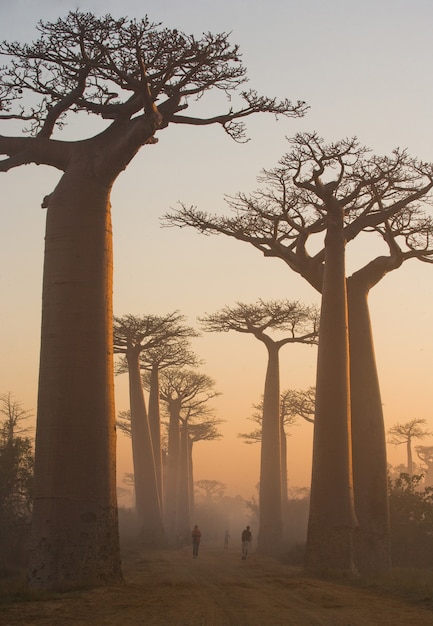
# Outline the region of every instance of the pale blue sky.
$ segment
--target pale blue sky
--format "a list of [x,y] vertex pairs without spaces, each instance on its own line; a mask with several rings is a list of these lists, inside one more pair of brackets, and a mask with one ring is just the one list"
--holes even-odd
[[[26,41],[37,37],[34,28],[38,20],[54,20],[72,9],[140,18],[145,10],[151,20],[199,35],[202,31],[232,32],[231,41],[240,45],[252,88],[266,95],[307,101],[311,108],[304,120],[275,119],[270,116],[258,116],[248,121],[249,144],[235,144],[218,128],[168,128],[160,133],[158,145],[144,148],[116,183],[112,194],[115,261],[115,313],[166,313],[179,308],[193,324],[195,317],[229,304],[275,298],[300,299],[307,303],[319,301],[315,291],[276,260],[264,259],[257,252],[240,243],[220,238],[205,238],[192,231],[160,228],[158,217],[180,200],[210,211],[224,211],[223,195],[254,189],[261,168],[274,166],[287,147],[286,137],[303,130],[316,130],[329,141],[353,135],[379,153],[388,153],[395,147],[407,147],[411,155],[433,161],[433,84],[431,79],[433,12],[431,0],[311,0],[306,2],[238,0],[176,0],[125,1],[0,0],[0,38]],[[0,392],[11,391],[30,409],[36,409],[42,263],[45,212],[39,208],[44,195],[51,192],[60,174],[45,167],[30,166],[1,175],[0,230],[0,351]],[[416,417],[427,418],[433,429],[431,378],[433,307],[433,268],[413,262],[385,279],[370,295],[387,426]],[[222,395],[217,405],[220,418],[227,419],[225,447],[245,462],[231,484],[233,490],[257,483],[259,467],[250,468],[249,461],[256,453],[233,437],[236,432],[248,430],[247,418],[262,392],[266,353],[252,338],[209,335],[198,341],[195,347],[207,364],[202,369],[215,378]],[[315,383],[315,350],[288,348],[283,355],[283,387],[306,387]],[[289,466],[292,484],[308,484],[308,462],[299,470],[301,457],[294,454]],[[197,446],[196,477],[231,481],[225,473],[210,475]],[[127,408],[125,380],[116,381],[118,411]],[[311,429],[307,424],[295,430],[291,441],[309,441]],[[220,455],[222,444],[201,444],[205,456]],[[391,461],[403,461],[403,450],[390,450]],[[0,124],[0,134],[12,134],[6,122]],[[81,131],[72,126],[66,131],[71,138]],[[238,390],[233,382],[244,374]],[[349,256],[349,267],[357,261]]]

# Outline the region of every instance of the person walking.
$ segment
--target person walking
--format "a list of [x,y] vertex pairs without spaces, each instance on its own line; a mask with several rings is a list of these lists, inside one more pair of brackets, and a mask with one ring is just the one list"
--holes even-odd
[[197,558],[201,537],[201,532],[198,527],[199,526],[195,525],[192,531],[193,554],[193,558]]
[[242,560],[246,560],[251,542],[252,538],[252,534],[250,528],[247,524],[246,529],[244,529],[241,536],[242,546]]
[[228,549],[229,545],[229,543],[230,535],[228,530],[225,531],[224,542],[224,549]]

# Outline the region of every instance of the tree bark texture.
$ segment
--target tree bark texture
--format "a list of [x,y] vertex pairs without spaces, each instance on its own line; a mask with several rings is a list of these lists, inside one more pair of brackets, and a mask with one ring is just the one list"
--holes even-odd
[[311,487],[311,499],[307,541],[306,566],[313,571],[330,570],[355,572],[353,553],[353,533],[357,524],[354,507],[351,443],[349,363],[348,320],[345,269],[345,244],[343,232],[343,211],[336,202],[328,210],[328,223],[326,239],[317,369],[315,422],[314,427],[312,478]]
[[257,548],[261,553],[270,554],[280,553],[282,537],[282,493],[281,476],[282,466],[281,462],[280,417],[279,349],[277,345],[267,342],[268,356],[268,362],[265,383],[263,404],[262,432],[260,474],[259,501],[259,527]]
[[386,441],[382,406],[368,303],[368,288],[358,281],[349,278],[347,282],[348,288],[348,301],[351,381],[352,440],[355,506],[359,526],[355,534],[355,562],[360,573],[380,571],[385,572],[390,570],[390,530],[387,477]]
[[30,585],[41,587],[52,587],[63,584],[96,584],[121,580],[117,519],[115,451],[116,442],[114,396],[112,330],[112,239],[110,209],[110,186],[70,171],[61,179],[50,200],[47,213],[43,283],[41,345],[35,460],[34,504],[29,572]]

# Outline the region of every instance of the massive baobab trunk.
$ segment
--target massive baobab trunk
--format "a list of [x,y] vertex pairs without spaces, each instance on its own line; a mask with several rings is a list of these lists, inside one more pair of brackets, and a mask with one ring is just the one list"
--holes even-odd
[[115,467],[115,447],[116,443],[114,399],[112,335],[112,239],[109,194],[111,185],[102,183],[90,174],[86,177],[75,171],[67,171],[50,198],[47,213],[43,286],[41,345],[35,464],[34,502],[29,577],[34,586],[47,587],[78,580],[82,583],[97,584],[121,579],[118,536]]
[[279,347],[272,342],[266,341],[266,346],[268,350],[268,362],[264,389],[261,452],[259,498],[259,516],[258,551],[268,554],[274,554],[280,552],[282,537],[282,501],[281,468],[280,417],[279,402],[280,398],[279,381]]
[[143,542],[149,545],[156,545],[161,542],[163,534],[162,512],[159,497],[152,442],[148,418],[141,381],[141,376],[139,364],[139,353],[136,349],[127,352],[126,357],[128,362],[131,422],[131,435],[132,443],[136,508],[141,538]]
[[353,546],[353,533],[357,524],[354,507],[352,472],[348,329],[345,266],[345,243],[343,231],[343,210],[335,200],[328,200],[327,226],[317,369],[316,395],[310,513],[309,517],[306,558],[308,568],[314,571],[329,570],[354,571]]
[[355,534],[355,561],[360,572],[384,571],[390,570],[390,529],[388,499],[386,445],[384,422],[368,303],[368,287],[354,277],[347,280],[349,321],[351,384],[352,442],[355,505],[359,528]]

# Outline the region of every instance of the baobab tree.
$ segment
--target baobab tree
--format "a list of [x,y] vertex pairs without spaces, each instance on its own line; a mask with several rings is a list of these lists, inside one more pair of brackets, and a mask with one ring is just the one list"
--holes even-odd
[[422,439],[433,435],[433,432],[423,427],[427,424],[426,419],[416,418],[404,423],[397,423],[387,431],[389,436],[388,442],[393,445],[396,446],[404,444],[406,446],[407,460],[407,471],[409,476],[413,476],[413,460],[412,447],[414,439]]
[[204,492],[204,498],[208,503],[215,499],[218,499],[224,496],[227,486],[222,482],[215,480],[203,479],[193,483]]
[[215,384],[214,380],[208,376],[192,369],[182,368],[167,368],[161,372],[160,389],[160,397],[167,410],[169,416],[167,462],[167,487],[165,491],[165,501],[166,525],[170,539],[190,531],[191,496],[192,488],[191,477],[192,461],[191,457],[192,449],[192,443],[189,435],[191,426],[198,420],[206,422],[212,411],[208,404],[210,400],[221,394],[214,389]]
[[[282,478],[280,396],[279,353],[281,348],[287,344],[298,343],[309,345],[317,344],[318,313],[314,307],[307,307],[295,301],[276,301],[266,302],[259,300],[257,304],[251,305],[240,303],[233,307],[226,307],[216,313],[198,318],[204,331],[211,332],[227,332],[231,330],[242,333],[251,334],[266,346],[268,357],[263,398],[259,500],[260,520],[257,546],[259,551],[271,554],[279,551],[281,547],[282,533]],[[268,332],[278,333],[280,338],[273,338]]]
[[188,433],[189,437],[189,465],[190,473],[189,477],[190,491],[190,506],[191,518],[193,517],[195,510],[194,479],[193,458],[193,448],[195,444],[201,441],[215,441],[221,439],[222,435],[218,428],[219,424],[223,423],[224,420],[208,414],[204,417],[200,417],[200,421],[194,422],[189,425]]
[[[318,462],[339,478],[336,483],[330,473],[319,470],[315,462],[313,482],[319,485],[312,495],[312,512],[315,517],[317,492],[321,520],[315,526],[319,535],[308,550],[310,567],[353,568],[352,545],[354,530],[359,521],[355,545],[358,569],[367,570],[387,570],[390,564],[386,450],[385,433],[368,304],[369,290],[389,272],[400,267],[404,261],[413,258],[428,262],[432,259],[432,220],[421,211],[419,202],[430,198],[433,181],[432,166],[413,159],[403,150],[395,150],[390,157],[374,156],[354,138],[328,145],[315,133],[304,133],[290,139],[291,151],[284,155],[276,168],[264,171],[259,179],[262,184],[258,191],[248,195],[241,193],[226,199],[233,216],[210,215],[182,204],[181,209],[165,216],[162,221],[167,225],[191,226],[203,233],[223,234],[252,245],[267,257],[280,258],[322,294],[322,309],[326,322],[321,328],[323,340],[317,376],[324,379],[316,399],[317,406],[324,417],[316,421],[315,461],[320,450],[327,456]],[[368,232],[384,244],[384,252],[347,277],[343,276],[346,244]],[[332,544],[342,545],[336,532],[324,530],[328,527],[345,528],[346,557],[339,549],[333,551]],[[353,450],[353,466],[357,519],[354,515],[351,450]],[[340,350],[332,348],[338,334]],[[332,343],[330,351],[326,346],[326,337]],[[334,264],[325,257],[335,255]],[[343,439],[333,436],[334,429]],[[348,381],[349,357],[351,377]],[[353,348],[349,354],[349,340]],[[331,281],[331,270],[336,272]]]
[[149,393],[149,402],[148,413],[158,487],[161,503],[164,504],[161,434],[160,403],[159,381],[160,371],[167,368],[195,367],[199,366],[199,360],[189,347],[189,338],[198,337],[198,332],[192,328],[180,323],[177,327],[177,332],[173,332],[170,337],[166,337],[164,341],[140,354],[140,369],[145,372],[142,378],[144,387]]
[[160,454],[160,444],[158,439],[158,447],[155,451],[143,391],[140,366],[140,356],[153,349],[157,349],[164,345],[179,341],[194,334],[194,330],[184,324],[184,317],[176,311],[165,316],[145,315],[139,316],[127,315],[120,317],[114,317],[113,330],[113,338],[114,353],[124,355],[129,382],[131,433],[135,482],[136,510],[143,540],[153,544],[160,543],[163,535],[163,525],[161,493],[159,487],[157,465],[154,458]]
[[281,401],[283,406],[284,413],[296,419],[300,418],[310,423],[314,423],[315,401],[315,388],[311,386],[306,389],[289,389],[282,393]]
[[[285,389],[280,396],[280,422],[281,428],[280,432],[281,456],[281,470],[282,504],[284,505],[288,498],[287,452],[287,428],[297,424],[300,418],[314,424],[314,414],[315,390],[312,386],[305,390]],[[239,433],[238,437],[242,438],[246,444],[260,443],[262,439],[263,400],[259,403],[252,406],[255,410],[252,416],[248,418],[259,426],[248,433]]]
[[[115,425],[112,335],[112,238],[110,196],[113,183],[142,147],[156,144],[158,132],[173,124],[197,126],[220,125],[230,137],[241,142],[244,136],[243,120],[252,113],[267,112],[291,117],[305,114],[305,103],[280,102],[242,89],[248,79],[237,46],[230,44],[228,34],[204,34],[199,38],[151,22],[147,17],[137,20],[74,11],[54,22],[38,22],[38,37],[32,44],[1,42],[0,47],[3,63],[0,72],[0,119],[18,135],[0,135],[1,173],[26,164],[46,165],[60,170],[61,176],[53,192],[46,195],[41,206],[47,209],[43,283],[41,345],[35,461],[35,499],[29,579],[33,586],[49,587],[60,583],[99,584],[121,579],[115,480]],[[210,91],[224,91],[231,101],[227,111],[202,118],[186,114],[189,103],[199,101]],[[62,140],[59,133],[72,116],[82,120],[87,113],[99,120],[93,137]],[[239,107],[232,99],[239,93]]]

